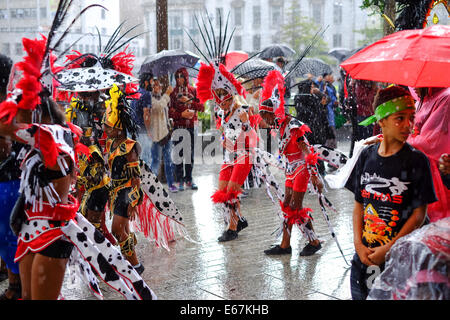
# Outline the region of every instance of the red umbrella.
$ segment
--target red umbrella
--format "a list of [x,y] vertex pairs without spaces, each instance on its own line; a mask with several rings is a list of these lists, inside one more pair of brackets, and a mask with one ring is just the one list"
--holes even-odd
[[361,50],[343,62],[340,66],[347,71],[352,78],[359,79],[393,83],[413,87],[450,87],[450,26],[442,25],[436,25],[425,29],[406,30],[397,32],[381,39]]
[[235,66],[244,61],[249,57],[247,53],[243,51],[230,51],[225,57],[225,65],[228,71],[234,68]]

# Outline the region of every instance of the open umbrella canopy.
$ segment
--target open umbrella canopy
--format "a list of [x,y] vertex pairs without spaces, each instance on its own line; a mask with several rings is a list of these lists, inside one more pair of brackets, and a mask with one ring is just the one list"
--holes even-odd
[[342,62],[352,50],[345,48],[331,48],[333,49],[329,50],[327,54],[335,58],[340,62]]
[[233,70],[232,72],[242,78],[248,79],[263,78],[271,71],[274,70],[282,71],[276,64],[257,58],[253,58],[243,63]]
[[169,74],[174,73],[179,69],[184,67],[185,68],[193,67],[197,63],[200,58],[192,52],[179,50],[163,50],[157,53],[146,58],[142,64],[139,73],[140,74],[151,72],[155,76],[157,77]]
[[293,49],[287,45],[283,44],[273,44],[263,49],[259,55],[260,59],[271,59],[273,58],[282,56],[283,57],[290,57],[294,55],[296,53],[294,49]]
[[450,26],[440,25],[436,25],[425,29],[406,30],[397,32],[381,39],[368,46],[343,62],[340,66],[346,70],[352,78],[392,83],[414,87],[450,87],[450,77],[448,76],[450,72]]
[[235,66],[249,58],[248,53],[247,53],[243,51],[230,51],[232,52],[228,52],[225,57],[225,67],[229,70],[233,69]]
[[[326,63],[322,60],[318,58],[303,58],[296,68],[293,72],[293,76],[299,77],[303,77],[307,75],[307,74],[311,74],[316,77],[325,73],[332,73],[332,68]],[[287,69],[289,70],[294,66],[295,62],[293,62],[287,65]]]

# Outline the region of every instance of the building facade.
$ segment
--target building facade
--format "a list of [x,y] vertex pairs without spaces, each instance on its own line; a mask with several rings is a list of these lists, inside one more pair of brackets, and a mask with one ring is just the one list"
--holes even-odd
[[[24,53],[22,47],[22,37],[35,38],[39,36],[39,33],[46,35],[48,32],[58,5],[59,0],[0,0],[0,52],[9,56],[15,63],[23,57]],[[102,46],[106,44],[121,21],[120,0],[79,0],[74,2],[70,10],[70,17],[66,21],[66,26],[84,8],[92,4],[100,4],[106,8],[95,7],[88,9],[75,24],[71,27],[71,31],[65,39],[61,49],[65,49],[70,46],[75,50],[82,52],[91,52],[98,53],[100,49],[99,35],[100,33]],[[129,49],[133,51],[137,57],[141,57],[145,53],[143,49],[144,45],[143,39],[135,39],[130,44]]]
[[[197,43],[201,43],[201,37],[197,30],[195,15],[203,24],[199,16],[208,14],[216,32],[219,28],[220,16],[224,24],[229,14],[229,29],[236,28],[229,50],[242,50],[248,52],[256,52],[273,43],[280,43],[280,33],[290,11],[294,8],[296,13],[309,18],[317,25],[323,28],[329,26],[324,35],[324,39],[330,49],[334,47],[344,47],[352,50],[357,47],[358,41],[364,36],[353,31],[362,29],[373,22],[365,11],[360,8],[363,0],[244,0],[200,0],[194,1],[168,0],[169,49],[181,49],[196,52],[195,48],[186,33],[187,30]],[[156,53],[156,1],[144,1],[145,13],[144,23],[149,32],[147,36],[148,53]]]

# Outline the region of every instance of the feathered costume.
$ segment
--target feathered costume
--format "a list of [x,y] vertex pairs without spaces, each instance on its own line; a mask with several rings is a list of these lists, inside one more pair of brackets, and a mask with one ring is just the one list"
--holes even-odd
[[[82,54],[79,50],[67,55],[65,65],[56,77],[61,83],[58,89],[60,93],[69,92],[73,94],[65,112],[67,121],[82,127],[83,131],[82,143],[88,147],[88,152],[78,153],[80,170],[77,179],[77,192],[82,195],[81,199],[80,212],[100,231],[114,244],[115,240],[108,230],[105,223],[105,210],[109,195],[109,187],[110,179],[107,174],[102,150],[105,145],[101,121],[105,110],[104,105],[106,98],[104,91],[111,88],[115,83],[125,85],[126,92],[132,95],[136,90],[136,80],[132,75],[134,56],[131,52],[127,51],[128,45],[121,51],[113,55],[113,53],[120,49],[133,39],[126,39],[121,44],[117,38],[122,27],[123,22],[116,30],[103,49],[99,33],[99,54],[89,53]],[[100,216],[95,218],[89,218],[88,210],[96,212],[102,212]],[[92,95],[88,100],[82,99],[81,95]],[[124,32],[124,36],[132,30]]]
[[[166,190],[149,168],[143,161],[129,162],[125,158],[135,148],[140,149],[139,144],[133,139],[127,138],[118,146],[113,148],[113,141],[108,139],[105,151],[107,158],[111,180],[110,203],[110,212],[114,213],[126,204],[137,208],[137,217],[133,222],[137,230],[143,233],[145,237],[152,241],[157,245],[169,250],[168,244],[179,236],[190,240],[185,227],[182,221],[182,217],[180,212]],[[137,128],[131,117],[131,110],[124,94],[115,84],[110,91],[110,98],[106,103],[107,108],[103,122],[113,128],[125,129],[130,136],[135,135]],[[132,187],[131,182],[133,178],[140,179],[140,188]]]
[[[319,154],[313,146],[309,145],[305,133],[310,132],[309,127],[297,119],[286,115],[284,107],[284,78],[279,71],[274,70],[269,72],[264,81],[259,110],[265,112],[275,113],[275,128],[279,142],[279,159],[270,158],[265,151],[257,149],[257,159],[256,164],[262,169],[267,168],[268,164],[285,170],[286,179],[285,185],[298,192],[305,192],[309,186],[309,190],[318,194],[319,202],[322,212],[330,230],[331,235],[335,240],[345,261],[347,262],[338,242],[326,211],[329,209],[335,211],[334,207],[322,193],[318,193],[311,185],[310,181],[310,176],[315,175],[322,179],[319,174],[316,165],[319,158]],[[285,227],[296,225],[310,242],[317,239],[317,237],[313,230],[308,227],[308,222],[312,220],[310,212],[314,211],[310,208],[304,208],[297,210],[293,210],[288,206],[284,206],[284,194],[273,177],[270,173],[262,176],[265,181],[269,193],[269,186],[275,188],[281,210],[279,216],[281,220],[281,225],[278,229],[277,236],[281,235],[284,225]],[[303,150],[299,147],[299,142],[304,142],[310,151],[305,157]]]
[[[219,181],[231,181],[239,185],[243,184],[251,169],[254,155],[254,149],[257,143],[257,135],[250,121],[242,122],[240,115],[248,112],[248,106],[240,102],[239,96],[245,97],[245,89],[232,73],[228,71],[222,61],[228,49],[233,33],[227,34],[229,15],[223,29],[221,17],[219,23],[220,30],[218,38],[209,33],[204,20],[202,29],[198,20],[197,24],[208,52],[205,54],[199,50],[202,55],[207,63],[201,63],[197,78],[196,91],[201,103],[214,99],[217,106],[229,99],[233,100],[230,110],[226,111],[221,110],[217,111],[218,119],[218,124],[223,130],[222,138],[225,150],[224,161],[220,171]],[[240,191],[226,189],[217,191],[211,196],[212,201],[222,210],[224,221],[228,225],[232,216],[232,212],[236,213],[240,222],[244,220],[238,207]],[[223,89],[226,94],[218,96],[216,90]],[[212,23],[208,16],[208,21],[212,31]],[[199,49],[197,44],[191,39],[194,45]]]
[[[128,299],[156,299],[155,295],[129,263],[122,257],[121,253],[78,212],[78,201],[69,194],[67,201],[63,201],[53,185],[53,180],[65,177],[73,172],[76,162],[76,149],[80,148],[79,139],[82,133],[81,129],[69,123],[68,125],[40,124],[40,117],[43,108],[48,108],[52,118],[50,107],[54,72],[53,63],[56,59],[50,52],[56,52],[63,39],[70,27],[56,40],[57,31],[67,16],[72,1],[61,1],[59,4],[47,39],[22,39],[27,56],[15,66],[20,72],[20,79],[11,79],[17,81],[13,92],[9,92],[7,100],[0,105],[0,118],[5,123],[11,123],[20,109],[31,110],[33,115],[33,123],[28,125],[21,124],[17,125],[19,129],[14,132],[13,138],[30,146],[23,154],[21,184],[20,188],[22,196],[16,207],[11,226],[18,236],[18,249],[16,253],[16,262],[26,254],[40,252],[58,241],[72,244],[78,250],[71,250],[70,263],[78,267],[78,271],[97,297],[102,297],[96,278],[93,274],[93,268],[102,280]],[[50,170],[49,168],[58,166],[60,170]],[[90,7],[98,5],[93,5],[84,9],[77,18]]]

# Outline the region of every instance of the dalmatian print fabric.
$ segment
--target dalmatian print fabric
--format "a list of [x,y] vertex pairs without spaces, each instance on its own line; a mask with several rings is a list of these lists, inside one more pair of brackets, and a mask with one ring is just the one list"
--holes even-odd
[[131,83],[137,83],[138,79],[132,76],[110,69],[105,69],[100,66],[93,66],[95,67],[83,68],[67,69],[62,71],[57,74],[57,79],[61,84],[57,89],[61,91],[78,92],[94,92],[94,91],[110,89],[114,84],[121,85]]
[[94,269],[100,278],[111,287],[127,299],[132,300],[153,300],[157,298],[153,292],[147,285],[131,265],[113,245],[93,226],[79,213],[77,213],[75,220],[71,220],[63,226],[59,227],[51,226],[49,220],[41,219],[37,219],[23,224],[21,232],[23,239],[27,239],[27,235],[35,234],[44,230],[48,231],[59,228],[63,234],[62,239],[66,240],[74,244],[76,250],[74,249],[69,260],[69,270],[76,268],[81,279],[88,284],[89,287],[97,298],[102,299],[102,294],[96,277],[93,271]]
[[142,160],[141,165],[141,188],[145,194],[143,202],[138,207],[137,219],[132,222],[135,229],[143,233],[146,238],[154,242],[158,247],[162,247],[169,251],[169,242],[175,240],[178,235],[188,240],[192,241],[183,223],[183,218],[179,210],[157,177],[146,164]]
[[323,145],[321,145],[315,144],[317,145],[313,145],[314,151],[314,152],[318,153],[319,157],[326,161],[332,166],[333,166],[339,169],[340,168],[344,166],[347,162],[348,161],[348,157],[342,152],[338,150],[327,147]]
[[94,278],[92,268],[95,270],[100,278],[119,293],[129,300],[153,300],[157,299],[156,295],[147,285],[128,261],[122,255],[119,250],[115,247],[91,224],[78,212],[76,218],[61,229],[67,239],[75,245],[79,253],[72,256],[72,261],[79,261],[81,258],[90,264],[80,264],[79,272],[84,273],[83,278],[89,280],[89,286],[95,292],[97,297],[101,296],[100,290]]

